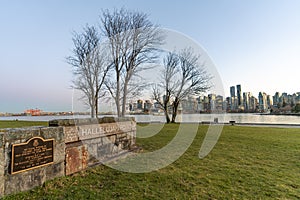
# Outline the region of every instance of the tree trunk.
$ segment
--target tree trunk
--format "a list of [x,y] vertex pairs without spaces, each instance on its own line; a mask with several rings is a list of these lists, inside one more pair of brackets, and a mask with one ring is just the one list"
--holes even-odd
[[175,123],[176,118],[178,109],[179,103],[178,101],[174,101],[173,106],[172,120],[171,123]]
[[120,104],[120,75],[121,74],[117,73],[117,85],[116,96],[115,103],[116,101],[117,112],[117,116],[120,117],[121,117]]
[[98,118],[98,92],[97,90],[95,97],[95,117]]
[[[91,118],[95,118],[95,102],[93,99],[90,107],[91,107]],[[93,96],[93,98],[94,98],[94,97]]]
[[126,113],[126,106],[127,94],[128,82],[129,81],[125,80],[124,87],[123,95],[122,104],[122,111],[121,116],[124,117]]
[[170,123],[171,120],[170,119],[168,112],[168,105],[166,100],[164,103],[163,109],[164,107],[164,112],[166,119],[166,123]]
[[117,93],[115,101],[116,102],[117,114],[118,117],[121,117],[120,107],[119,96]]
[[167,110],[164,110],[164,112],[166,119],[166,123],[170,123],[170,118]]

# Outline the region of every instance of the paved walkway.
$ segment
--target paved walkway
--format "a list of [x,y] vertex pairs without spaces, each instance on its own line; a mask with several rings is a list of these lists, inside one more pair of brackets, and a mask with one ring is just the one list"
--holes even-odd
[[[300,124],[278,124],[262,123],[235,123],[236,126],[247,126],[262,127],[271,127],[286,128],[300,128]],[[229,123],[228,125],[230,125]]]

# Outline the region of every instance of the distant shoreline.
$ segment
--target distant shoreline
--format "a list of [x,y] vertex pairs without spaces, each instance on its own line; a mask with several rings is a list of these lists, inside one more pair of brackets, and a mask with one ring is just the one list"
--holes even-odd
[[280,115],[285,116],[300,116],[300,113],[258,113],[261,115],[271,115],[282,116]]
[[[74,113],[61,112],[57,113],[50,113],[52,114],[45,113],[47,114],[44,113],[40,115],[26,115],[23,113],[12,113],[0,114],[0,117],[27,117],[25,116],[32,117],[51,116],[82,116],[91,115],[88,113]],[[239,112],[227,112],[223,113],[182,113],[183,115],[198,114],[209,114],[213,115],[218,114],[231,114],[235,115],[236,114],[247,114],[260,115],[264,115],[289,116],[300,116],[300,113],[261,113],[255,112],[257,113]],[[141,115],[164,116],[164,114],[160,113],[129,113],[126,115]],[[117,115],[114,113],[107,113],[103,112],[98,114],[99,116],[103,115],[107,115],[111,116],[112,115]]]

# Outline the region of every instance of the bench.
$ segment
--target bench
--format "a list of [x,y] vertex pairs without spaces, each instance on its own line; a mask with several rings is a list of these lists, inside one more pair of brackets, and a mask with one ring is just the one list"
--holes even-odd
[[230,121],[228,122],[232,125],[235,125],[236,121]]

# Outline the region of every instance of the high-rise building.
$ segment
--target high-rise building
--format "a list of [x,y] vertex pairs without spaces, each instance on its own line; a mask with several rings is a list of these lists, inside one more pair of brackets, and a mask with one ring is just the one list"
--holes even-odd
[[267,97],[266,93],[262,92],[259,92],[259,108],[261,112],[263,112],[267,111],[268,107],[267,102]]
[[225,110],[228,111],[232,110],[231,109],[231,97],[226,97],[226,106]]
[[288,95],[285,91],[283,94],[282,92],[281,98],[281,102],[285,102],[285,104],[288,100]]
[[231,101],[230,104],[231,105],[230,109],[233,111],[237,111],[238,109],[238,103],[237,105],[238,102],[237,97],[231,97],[230,100]]
[[249,92],[245,92],[243,93],[243,97],[244,107],[245,111],[248,111],[250,108],[250,99],[251,93]]
[[230,110],[232,111],[237,110],[237,103],[235,91],[235,86],[231,86],[230,89],[230,96],[231,94],[230,103]]
[[203,105],[203,96],[200,96],[196,98],[197,102],[197,112],[200,112],[204,110]]
[[280,107],[280,93],[278,92],[277,91],[273,97],[273,105],[277,107]]
[[270,95],[267,95],[267,104],[268,108],[272,107],[270,106],[273,105],[273,101]]
[[235,88],[236,87],[232,86],[230,88],[230,93],[231,97],[235,97]]
[[214,94],[209,94],[208,96],[210,108],[210,111],[215,111],[216,109],[216,95]]
[[236,86],[237,90],[237,97],[238,103],[237,101],[239,107],[240,106],[242,105],[242,98],[241,85],[238,85]]
[[143,110],[143,100],[139,100],[141,99],[137,100],[137,109]]
[[217,95],[216,98],[216,110],[219,111],[223,111],[224,107],[223,101],[224,103],[223,98],[223,96],[219,95]]
[[250,111],[256,111],[257,110],[257,106],[258,102],[257,98],[255,98],[255,97],[251,95],[250,99],[249,108]]
[[153,104],[152,104],[150,100],[146,100],[144,103],[144,111],[150,111],[152,107]]
[[300,93],[298,91],[296,99],[296,104],[300,104]]

